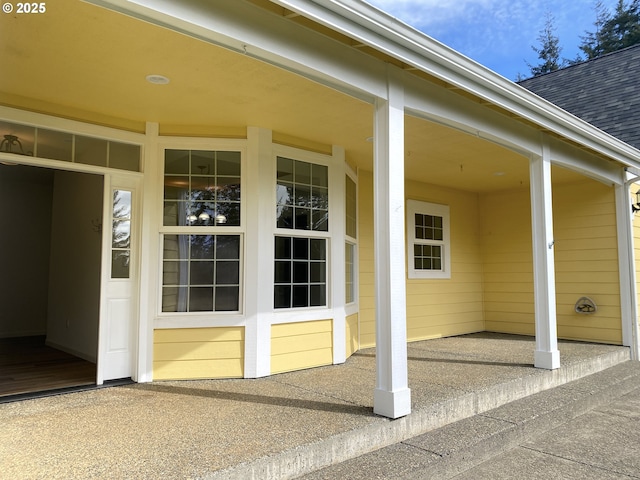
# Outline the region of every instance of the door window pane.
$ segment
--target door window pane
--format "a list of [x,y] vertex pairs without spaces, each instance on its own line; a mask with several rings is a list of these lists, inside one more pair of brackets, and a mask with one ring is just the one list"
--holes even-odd
[[131,217],[132,207],[132,192],[124,190],[113,190],[112,217],[112,231],[111,235],[112,239],[111,243],[112,253],[111,278],[130,278],[131,235],[131,231],[132,221]]

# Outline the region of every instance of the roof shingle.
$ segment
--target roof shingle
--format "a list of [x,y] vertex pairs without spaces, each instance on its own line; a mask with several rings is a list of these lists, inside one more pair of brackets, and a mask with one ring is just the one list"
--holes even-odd
[[534,93],[625,142],[640,149],[640,44],[552,72],[525,80],[517,83]]

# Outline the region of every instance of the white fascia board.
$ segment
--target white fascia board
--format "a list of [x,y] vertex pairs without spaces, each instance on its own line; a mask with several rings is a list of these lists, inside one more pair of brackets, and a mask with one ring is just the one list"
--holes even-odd
[[410,115],[447,126],[494,142],[528,157],[530,154],[541,155],[541,146],[539,138],[539,131],[520,122],[517,122],[502,114],[487,108],[460,95],[406,73],[404,79],[406,112]]
[[360,0],[270,0],[276,3],[387,54],[409,65],[470,93],[520,117],[613,159],[627,166],[640,167],[640,151],[567,112],[522,87],[378,9]]
[[582,151],[579,155],[576,155],[576,147],[573,147],[558,139],[552,138],[548,140],[551,151],[551,159],[553,163],[580,173],[609,185],[619,185],[623,183],[621,172],[624,169],[622,165],[600,158],[586,151]]
[[[496,111],[487,108],[467,98],[429,83],[422,82],[419,78],[406,73],[404,82],[405,86],[405,101],[407,114],[447,126],[495,143],[529,158],[531,155],[542,156],[542,144],[540,140],[540,131],[521,122],[515,122],[507,116]],[[619,183],[621,166],[594,155],[585,150],[549,136],[552,160],[556,164],[561,165],[610,185]]]
[[179,2],[166,0],[84,0],[89,3],[109,9],[248,56],[302,76],[361,100],[372,103],[376,97],[386,98],[385,73],[385,63],[328,37],[244,1],[230,0],[183,0]]

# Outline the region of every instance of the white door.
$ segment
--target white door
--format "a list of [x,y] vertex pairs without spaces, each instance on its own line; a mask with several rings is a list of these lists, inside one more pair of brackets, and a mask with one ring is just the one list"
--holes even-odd
[[135,334],[138,321],[137,314],[138,271],[139,207],[139,179],[115,175],[106,175],[103,217],[102,279],[97,374],[97,385],[109,380],[133,377],[134,359],[136,341]]

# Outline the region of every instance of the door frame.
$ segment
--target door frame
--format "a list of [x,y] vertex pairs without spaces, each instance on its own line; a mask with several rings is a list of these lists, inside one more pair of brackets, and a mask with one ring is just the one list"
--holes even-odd
[[[140,265],[142,197],[142,174],[109,173],[104,173],[104,182],[101,277],[100,305],[96,384],[100,385],[109,380],[137,377],[137,356],[138,348]],[[131,222],[130,275],[128,279],[111,279],[112,257],[113,191],[118,189],[131,191]],[[112,328],[114,319],[110,317],[114,311],[114,305],[126,303],[124,313],[128,315],[124,328]],[[121,365],[116,369],[118,373],[114,374],[108,358],[115,350],[120,350],[120,355],[128,361],[128,366]],[[110,346],[119,342],[120,346],[110,350]]]

